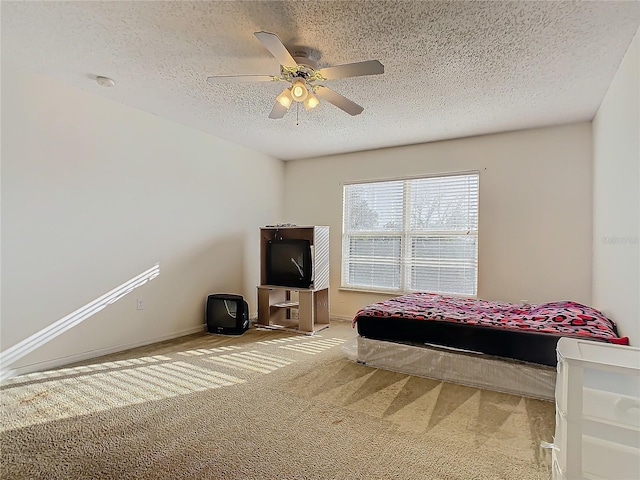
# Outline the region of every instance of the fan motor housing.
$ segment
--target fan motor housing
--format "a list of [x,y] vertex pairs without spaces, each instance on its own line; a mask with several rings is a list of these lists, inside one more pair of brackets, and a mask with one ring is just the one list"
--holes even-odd
[[310,58],[305,52],[294,52],[293,57],[298,64],[302,66],[308,67],[313,70],[316,70],[318,67],[318,63]]

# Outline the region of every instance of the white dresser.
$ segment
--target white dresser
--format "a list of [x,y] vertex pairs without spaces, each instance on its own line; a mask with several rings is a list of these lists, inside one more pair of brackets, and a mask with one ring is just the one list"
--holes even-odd
[[556,430],[554,439],[552,476],[553,480],[603,479],[612,480],[640,480],[640,348],[630,347],[564,337],[557,345],[558,365],[556,388]]

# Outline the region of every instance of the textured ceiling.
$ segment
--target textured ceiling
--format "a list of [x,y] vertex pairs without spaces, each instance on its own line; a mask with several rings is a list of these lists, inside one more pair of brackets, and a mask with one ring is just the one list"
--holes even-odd
[[[640,23],[640,3],[633,1],[552,2],[400,1],[335,1],[96,2],[2,2],[2,58],[69,83],[86,90],[285,160],[417,143],[592,119]],[[385,74],[328,81],[324,84],[364,107],[364,113],[353,117],[324,101],[313,111],[291,109],[281,120],[267,118],[282,87],[282,82],[210,85],[205,81],[209,75],[279,74],[279,64],[252,34],[261,30],[276,33],[291,51],[298,45],[311,50],[321,67],[377,59],[385,66]],[[115,79],[116,88],[99,87],[93,80],[97,74]]]

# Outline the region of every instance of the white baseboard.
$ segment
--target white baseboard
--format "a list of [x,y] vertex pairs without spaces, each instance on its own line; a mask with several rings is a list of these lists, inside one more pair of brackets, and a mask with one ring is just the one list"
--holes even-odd
[[39,362],[18,367],[13,367],[10,371],[8,376],[17,376],[38,371],[42,371],[60,367],[70,364],[122,351],[168,340],[200,332],[206,331],[206,324],[157,337],[151,338],[136,342],[127,343],[81,353],[69,356],[61,357],[43,362]]

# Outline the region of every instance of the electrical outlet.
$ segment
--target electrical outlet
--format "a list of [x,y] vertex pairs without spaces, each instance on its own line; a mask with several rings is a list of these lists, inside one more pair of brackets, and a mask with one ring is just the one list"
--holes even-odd
[[137,299],[137,310],[142,310],[144,309],[144,305],[142,299]]

